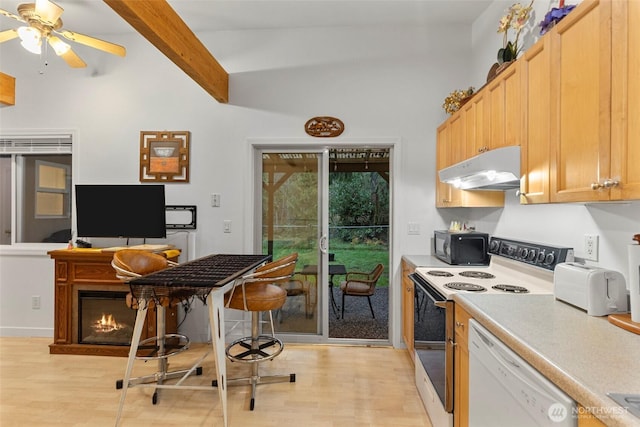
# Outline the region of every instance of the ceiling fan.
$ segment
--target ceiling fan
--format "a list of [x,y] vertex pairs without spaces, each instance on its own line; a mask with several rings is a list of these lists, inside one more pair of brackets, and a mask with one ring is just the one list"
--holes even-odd
[[62,29],[63,24],[60,17],[65,9],[48,0],[36,0],[35,3],[26,3],[18,5],[17,9],[19,16],[4,10],[0,8],[0,14],[27,24],[16,29],[11,29],[0,32],[0,43],[20,37],[23,48],[33,53],[40,54],[43,39],[47,42],[60,57],[70,66],[76,68],[86,67],[86,63],[72,50],[70,45],[64,42],[58,35],[75,42],[113,54],[124,57],[127,50],[122,46],[92,37],[71,31]]

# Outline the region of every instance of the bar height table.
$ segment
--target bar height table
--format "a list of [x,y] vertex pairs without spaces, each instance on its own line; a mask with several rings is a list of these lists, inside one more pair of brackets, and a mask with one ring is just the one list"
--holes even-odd
[[[187,371],[183,378],[173,385],[163,385],[159,379],[156,385],[131,383],[131,375],[149,302],[153,300],[157,302],[162,298],[181,300],[197,297],[206,302],[208,308],[219,395],[222,408],[224,427],[228,426],[227,405],[225,341],[224,320],[224,294],[233,287],[235,279],[271,259],[271,255],[248,255],[217,254],[204,257],[134,279],[129,282],[133,296],[138,300],[138,309],[125,374],[122,383],[122,391],[116,421],[117,427],[121,417],[128,387],[147,385],[158,388],[168,388],[213,389],[209,387],[192,387],[180,385],[183,379],[195,371],[206,355],[199,359],[193,367]],[[160,379],[167,377],[165,362],[156,376]],[[157,310],[159,326],[164,324],[163,310]],[[158,331],[164,331],[163,327],[159,327]]]

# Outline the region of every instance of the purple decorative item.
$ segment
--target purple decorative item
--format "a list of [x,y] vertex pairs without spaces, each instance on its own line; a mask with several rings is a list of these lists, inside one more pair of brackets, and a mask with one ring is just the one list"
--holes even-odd
[[560,0],[560,8],[552,8],[545,16],[544,20],[539,23],[540,28],[541,26],[540,35],[543,35],[551,29],[555,24],[561,20],[572,10],[577,6],[573,5],[564,6],[564,1]]

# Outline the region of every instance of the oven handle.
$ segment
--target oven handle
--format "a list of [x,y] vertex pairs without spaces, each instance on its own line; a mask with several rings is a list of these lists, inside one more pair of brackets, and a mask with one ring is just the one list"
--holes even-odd
[[446,298],[438,292],[429,284],[416,273],[412,273],[407,276],[414,282],[415,285],[420,287],[428,297],[434,304],[436,306],[440,308],[446,308]]

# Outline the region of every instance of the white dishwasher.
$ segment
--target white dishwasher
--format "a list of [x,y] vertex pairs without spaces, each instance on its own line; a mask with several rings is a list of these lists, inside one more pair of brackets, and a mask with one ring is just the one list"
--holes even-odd
[[577,426],[576,403],[561,390],[511,350],[476,321],[472,319],[469,324],[469,427],[505,427],[509,426],[528,427],[548,426],[554,427]]

